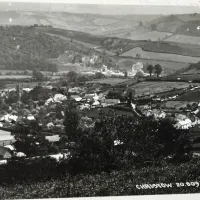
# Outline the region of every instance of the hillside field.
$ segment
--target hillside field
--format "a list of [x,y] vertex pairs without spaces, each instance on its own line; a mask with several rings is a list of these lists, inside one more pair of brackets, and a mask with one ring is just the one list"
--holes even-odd
[[102,46],[107,49],[113,52],[120,52],[121,55],[126,52],[137,47],[139,47],[145,51],[163,53],[167,53],[181,55],[195,57],[200,57],[200,45],[196,44],[190,44],[178,43],[176,39],[174,42],[164,41],[154,42],[156,41],[135,40],[131,40],[116,38],[105,38],[101,43]]
[[129,35],[128,33],[127,39],[136,40],[148,40],[155,41],[162,40],[169,37],[173,35],[172,33],[167,32],[151,31],[140,34],[135,34],[136,31],[132,31],[132,33],[131,31]]
[[161,53],[145,51],[139,47],[137,47],[133,49],[121,55],[121,56],[125,56],[136,57],[136,53],[137,54],[139,53],[141,56],[141,58],[160,60],[169,61],[179,62],[192,63],[196,63],[200,61],[200,57],[196,57],[186,56],[179,55],[166,53]]
[[141,82],[130,87],[135,90],[137,96],[138,95],[147,95],[162,92],[173,90],[173,88],[179,89],[184,88],[190,87],[188,86],[190,85],[189,83],[181,82],[170,82],[162,81],[154,82],[156,81],[149,82],[151,81],[147,81],[145,82]]
[[121,70],[128,70],[128,71],[132,69],[133,64],[139,62],[143,63],[144,67],[144,72],[148,72],[147,71],[146,69],[148,64],[150,64],[155,65],[159,63],[162,67],[164,72],[167,74],[173,74],[175,71],[183,69],[188,67],[190,65],[187,63],[181,63],[168,61],[164,61],[148,59],[142,59],[130,58],[118,57],[114,57],[114,60],[115,58],[117,64]]
[[182,35],[173,35],[173,36],[166,39],[165,41],[172,42],[182,43],[189,44],[199,45],[200,47],[200,35],[199,33],[199,37],[192,36]]
[[105,79],[98,79],[91,81],[87,81],[86,84],[89,83],[93,83],[96,84],[94,83],[105,84],[111,84],[109,85],[114,86],[115,85],[123,82],[127,80],[123,78],[107,78]]
[[200,90],[196,90],[198,91],[192,91],[179,97],[177,100],[182,101],[186,101],[199,102],[200,100]]

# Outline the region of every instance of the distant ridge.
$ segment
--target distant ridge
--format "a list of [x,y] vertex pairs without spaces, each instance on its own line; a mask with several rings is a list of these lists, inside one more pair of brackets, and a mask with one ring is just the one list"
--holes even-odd
[[62,12],[81,13],[89,13],[93,14],[112,15],[144,15],[149,15],[151,14],[156,15],[161,14],[165,15],[174,14],[181,14],[200,13],[200,8],[196,6],[197,7],[191,6],[163,6],[155,5],[157,6],[147,5],[111,5],[85,4],[70,4],[56,3],[52,4],[46,3],[36,3],[30,2],[32,3],[24,2],[12,2],[11,6],[8,2],[0,2],[0,11],[12,10],[15,11],[56,11]]

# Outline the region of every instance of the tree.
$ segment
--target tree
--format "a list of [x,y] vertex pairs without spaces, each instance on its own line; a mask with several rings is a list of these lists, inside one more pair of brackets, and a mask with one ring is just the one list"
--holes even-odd
[[148,65],[147,68],[148,73],[149,72],[151,78],[152,74],[152,73],[154,69],[153,65]]
[[155,24],[151,24],[151,29],[153,30],[157,30],[157,25]]
[[37,86],[32,89],[34,90],[32,90],[26,95],[30,96],[25,98],[28,99],[32,99],[34,101],[39,101],[41,100],[46,101],[49,97],[51,94],[52,93],[50,89],[41,87],[42,86]]
[[76,72],[72,71],[71,71],[67,73],[66,78],[69,83],[76,82],[78,77],[78,74]]
[[105,77],[105,75],[100,72],[96,72],[95,74],[95,78],[98,79],[106,78]]
[[140,71],[138,71],[135,76],[135,78],[140,78],[144,77],[144,74]]
[[41,134],[41,128],[37,122],[38,121],[32,121],[24,120],[21,122],[16,124],[15,130],[18,130],[12,133],[12,135],[14,135],[15,140],[14,145],[16,149],[18,152],[22,152],[26,154],[26,156],[36,156],[45,155],[48,153],[48,149],[50,146],[50,145],[49,141],[45,139],[45,135],[43,134]]
[[94,128],[88,130],[86,129],[78,134],[76,140],[76,145],[72,153],[73,155],[70,161],[73,170],[79,170],[82,172],[104,171],[109,172],[113,170],[121,170],[124,166],[132,168],[135,165],[153,165],[163,162],[163,158],[173,154],[173,159],[178,159],[184,154],[189,152],[190,147],[189,134],[187,130],[176,130],[170,120],[164,119],[157,121],[152,117],[146,117],[144,116],[138,117],[122,115],[117,115],[115,111],[111,110],[108,114],[100,113],[98,118],[95,123]]
[[65,118],[63,124],[65,127],[65,134],[66,138],[70,141],[74,141],[77,140],[78,129],[79,121],[79,115],[77,110],[76,105],[73,101],[69,101],[65,113]]
[[32,74],[33,78],[37,80],[38,81],[43,81],[44,80],[44,76],[39,70],[35,69],[32,71]]
[[8,104],[11,104],[16,103],[18,99],[16,91],[10,91],[6,99],[5,98],[5,102]]
[[28,71],[26,70],[24,70],[24,75],[28,75]]
[[58,72],[58,69],[56,64],[49,64],[48,67],[48,71],[53,72]]
[[128,72],[126,70],[124,73],[124,77],[127,78],[128,78]]
[[142,57],[141,56],[138,52],[136,55],[136,59],[137,57],[138,59]]
[[161,65],[157,64],[153,67],[155,68],[155,72],[157,75],[158,78],[160,74],[161,74],[162,70],[162,69]]

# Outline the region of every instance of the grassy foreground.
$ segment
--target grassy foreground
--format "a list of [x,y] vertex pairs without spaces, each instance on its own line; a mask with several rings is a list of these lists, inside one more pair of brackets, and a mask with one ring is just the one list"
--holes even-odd
[[[185,163],[176,165],[165,165],[165,167],[147,167],[140,169],[133,169],[125,171],[113,172],[109,174],[105,173],[94,175],[78,175],[73,177],[69,177],[68,175],[61,180],[53,180],[45,182],[27,184],[17,184],[9,186],[0,186],[0,193],[1,199],[41,198],[83,197],[102,196],[135,195],[171,194],[188,193],[196,193],[200,192],[200,185],[187,186],[186,183],[189,182],[189,183],[194,182],[199,183],[200,179],[200,161],[190,161],[189,163]],[[159,188],[155,189],[137,189],[136,185],[149,184],[162,184],[160,183],[168,184],[172,183],[172,187]],[[182,183],[186,186],[177,186],[176,183]]]

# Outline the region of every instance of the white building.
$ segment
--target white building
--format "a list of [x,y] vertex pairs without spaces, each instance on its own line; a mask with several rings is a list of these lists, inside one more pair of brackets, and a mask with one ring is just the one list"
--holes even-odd
[[52,98],[49,98],[45,103],[45,105],[48,105],[52,102],[57,103],[61,103],[63,101],[67,100],[67,97],[65,95],[59,94],[54,94],[56,95]]
[[175,125],[175,128],[180,129],[190,129],[188,128],[192,127],[192,121],[189,119],[184,119],[186,120],[182,120],[178,121]]
[[143,68],[143,63],[139,62],[135,63],[137,64],[133,64],[132,69],[132,71],[127,74],[130,76],[134,76],[139,72],[141,72],[144,76],[148,76],[150,74],[144,73]]
[[17,121],[18,116],[14,115],[7,114],[3,116],[3,118],[2,116],[0,120],[2,121],[5,120],[6,122]]

